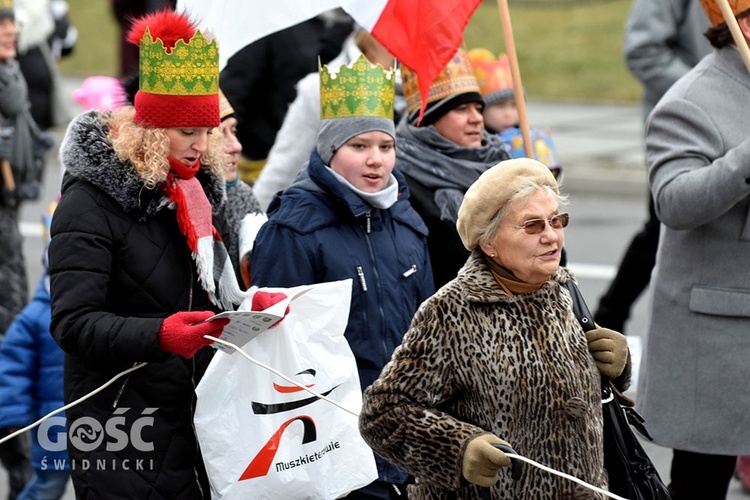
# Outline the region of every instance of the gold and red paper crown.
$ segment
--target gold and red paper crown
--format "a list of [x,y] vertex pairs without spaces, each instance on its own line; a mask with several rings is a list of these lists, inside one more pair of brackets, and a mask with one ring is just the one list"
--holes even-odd
[[507,54],[501,54],[497,58],[489,50],[482,48],[475,48],[468,52],[469,59],[479,86],[482,95],[488,105],[510,98],[514,96],[513,83],[509,59]]
[[[473,92],[479,94],[480,90],[467,54],[464,50],[460,48],[439,74],[430,87],[427,99],[427,104],[455,95]],[[407,112],[411,115],[414,111],[418,111],[421,103],[421,98],[416,74],[406,66],[400,66],[404,92],[407,104]]]
[[320,90],[320,119],[326,119],[352,117],[376,117],[393,119],[394,113],[395,79],[393,70],[385,70],[381,64],[373,64],[361,54],[350,66],[345,64],[333,69],[325,66],[319,68]]
[[[713,27],[725,22],[724,17],[718,5],[717,0],[700,0],[703,7]],[[734,15],[738,15],[746,10],[750,9],[750,0],[728,0],[728,3]]]
[[220,123],[218,90],[219,76],[219,55],[216,40],[208,40],[185,15],[169,10],[163,10],[136,20],[128,34],[128,40],[140,46],[139,67],[139,89],[135,97],[135,121],[142,126],[158,128],[183,127],[216,127]]

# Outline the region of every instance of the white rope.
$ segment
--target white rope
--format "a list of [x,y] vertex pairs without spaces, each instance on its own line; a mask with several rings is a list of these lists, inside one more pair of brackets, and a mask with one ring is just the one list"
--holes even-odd
[[[339,403],[299,383],[273,368],[255,359],[246,353],[237,345],[227,341],[207,335],[204,338],[233,349],[238,352],[249,361],[273,373],[281,378],[318,398],[328,402],[334,405],[358,418],[359,414],[345,407]],[[100,392],[120,378],[148,364],[143,362],[119,373],[97,389],[62,407],[49,413],[35,422],[0,439],[0,445],[21,434],[36,427],[49,418],[79,404]],[[551,468],[523,456],[511,453],[506,453],[507,457],[518,459],[549,473],[565,478],[593,491],[603,494],[615,500],[629,500],[595,486],[573,476]]]
[[49,413],[35,422],[6,436],[0,440],[0,445],[25,432],[36,427],[49,418],[70,408],[75,406],[100,392],[120,378],[136,370],[141,368],[147,364],[145,361],[117,374],[107,382],[93,391],[70,403]]
[[330,403],[358,418],[359,414],[345,407],[339,403],[295,381],[271,367],[253,358],[245,352],[238,346],[232,343],[209,335],[203,337],[225,346],[233,348],[251,362],[273,373],[288,382],[308,392],[314,396]]
[[511,453],[506,453],[507,457],[518,459],[549,473],[562,477],[585,487],[591,490],[605,495],[616,500],[629,500],[627,499],[605,490],[590,484],[580,479],[573,476],[551,468],[523,456]]
[[[235,344],[207,335],[204,337],[220,344],[233,348],[251,362],[270,371],[290,383],[306,391],[319,398],[329,402],[355,416],[359,417],[359,414],[348,409],[336,402],[314,391],[295,381],[269,366],[251,357]],[[603,494],[616,500],[629,500],[602,489],[573,476],[551,468],[525,457],[516,454],[506,453],[506,456],[518,459],[549,473],[565,478],[593,491]]]

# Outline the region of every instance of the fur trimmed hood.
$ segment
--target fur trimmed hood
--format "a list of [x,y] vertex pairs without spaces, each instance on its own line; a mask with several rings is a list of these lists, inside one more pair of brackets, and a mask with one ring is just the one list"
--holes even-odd
[[[161,183],[154,189],[146,188],[143,179],[138,175],[130,164],[121,162],[117,157],[107,135],[108,130],[102,119],[101,112],[89,111],[77,116],[70,124],[60,147],[60,160],[65,171],[61,191],[63,192],[76,181],[83,180],[95,185],[117,202],[125,212],[141,221],[152,217],[165,207],[169,207],[170,203],[161,188]],[[196,175],[216,213],[226,199],[225,183],[224,178],[202,168]]]

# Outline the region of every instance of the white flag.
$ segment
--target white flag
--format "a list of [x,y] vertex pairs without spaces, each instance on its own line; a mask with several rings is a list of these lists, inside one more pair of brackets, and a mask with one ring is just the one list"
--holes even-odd
[[177,12],[186,12],[192,20],[196,21],[201,32],[209,31],[219,40],[219,66],[222,70],[231,56],[250,43],[267,35],[295,25],[329,10],[340,7],[339,0],[185,0],[178,0],[176,8]]

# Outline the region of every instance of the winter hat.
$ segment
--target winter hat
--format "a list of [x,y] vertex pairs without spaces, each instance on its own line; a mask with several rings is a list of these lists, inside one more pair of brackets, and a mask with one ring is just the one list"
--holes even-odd
[[0,18],[8,18],[15,19],[14,9],[14,5],[13,0],[0,0]]
[[227,118],[235,116],[235,111],[223,92],[219,89],[218,93],[219,97],[219,110],[220,122]]
[[74,101],[81,105],[84,111],[94,109],[106,112],[111,111],[120,107],[126,103],[126,96],[124,88],[118,80],[112,77],[106,76],[92,76],[84,79],[81,86],[75,90],[72,95]]
[[361,54],[351,65],[343,65],[332,71],[327,65],[319,68],[321,106],[320,110],[321,124],[316,143],[317,151],[324,163],[328,166],[334,153],[351,138],[363,133],[373,131],[382,131],[395,139],[395,125],[393,119],[393,107],[395,91],[395,72],[386,70],[379,64],[373,65]]
[[218,91],[219,73],[219,56],[216,40],[208,41],[187,16],[167,9],[135,20],[128,34],[128,41],[140,46],[139,67],[139,88],[134,101],[136,111],[134,121],[141,126],[151,128],[192,127],[216,127],[220,124]]
[[463,201],[459,209],[457,223],[457,230],[464,245],[470,252],[477,247],[483,231],[492,219],[519,190],[530,183],[551,187],[555,193],[559,193],[558,185],[553,175],[545,165],[535,160],[526,158],[521,158],[503,161],[485,171],[469,188],[464,196]]
[[[701,3],[712,25],[713,26],[717,26],[725,22],[724,17],[717,3],[717,0],[700,0]],[[737,16],[750,8],[750,0],[728,0],[728,3],[734,15]]]
[[[435,81],[431,84],[427,99],[427,104],[421,122],[417,125],[423,127],[433,124],[441,117],[458,106],[470,102],[484,103],[481,93],[467,54],[464,50],[459,49],[443,70],[439,74]],[[404,91],[407,103],[408,122],[415,125],[419,116],[421,100],[416,72],[402,65],[401,72]]]
[[476,48],[469,51],[468,55],[483,98],[488,106],[514,97],[514,93],[512,76],[509,59],[507,54],[501,54],[496,58],[489,50],[482,48]]

